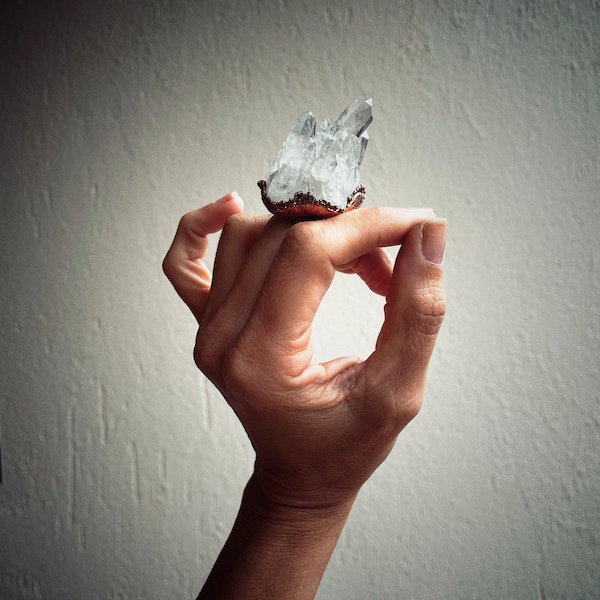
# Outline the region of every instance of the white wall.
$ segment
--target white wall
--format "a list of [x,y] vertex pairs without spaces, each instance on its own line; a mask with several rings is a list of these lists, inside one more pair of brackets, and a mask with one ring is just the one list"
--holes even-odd
[[[192,365],[194,323],[161,274],[160,264],[181,214],[236,188],[251,212],[263,212],[256,181],[263,176],[295,116],[304,110],[332,118],[355,97],[373,96],[375,119],[362,171],[369,204],[428,205],[450,220],[446,262],[449,311],[433,361],[425,408],[403,434],[392,456],[363,489],[322,584],[321,599],[524,599],[595,598],[600,587],[599,235],[600,9],[597,1],[389,0],[381,2],[259,0],[183,1],[179,0],[3,3],[1,24],[0,411],[4,480],[0,485],[0,597],[59,599],[189,598],[198,591],[228,531],[252,462],[251,450],[235,417]],[[339,277],[320,314],[316,334],[319,357],[369,351],[381,318],[381,304],[352,279]]]

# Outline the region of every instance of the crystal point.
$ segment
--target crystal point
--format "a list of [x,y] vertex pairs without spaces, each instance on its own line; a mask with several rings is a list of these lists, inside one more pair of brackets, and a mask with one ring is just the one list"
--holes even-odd
[[311,111],[306,111],[298,117],[292,126],[290,133],[300,136],[314,136],[316,127],[316,120],[314,116]]
[[349,134],[359,137],[367,128],[373,119],[372,112],[372,98],[363,100],[359,99],[354,100],[340,115],[331,127],[330,131],[330,135],[335,135],[341,128]]

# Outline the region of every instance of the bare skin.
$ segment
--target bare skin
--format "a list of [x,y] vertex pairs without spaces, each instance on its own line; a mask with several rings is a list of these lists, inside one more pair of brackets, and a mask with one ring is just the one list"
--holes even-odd
[[[256,453],[255,467],[244,494],[236,523],[200,595],[199,599],[313,599],[359,489],[390,452],[399,433],[421,409],[428,363],[446,310],[441,267],[447,223],[428,209],[364,208],[321,221],[294,222],[276,217],[244,215],[242,200],[234,193],[184,216],[163,265],[166,274],[199,323],[194,356],[198,366],[217,387],[243,424]],[[385,317],[374,352],[365,360],[345,356],[320,365],[312,362],[311,325],[319,304],[337,271],[358,274],[373,291],[386,297]],[[212,277],[204,262],[208,235],[222,231]],[[402,244],[394,265],[383,247]]]

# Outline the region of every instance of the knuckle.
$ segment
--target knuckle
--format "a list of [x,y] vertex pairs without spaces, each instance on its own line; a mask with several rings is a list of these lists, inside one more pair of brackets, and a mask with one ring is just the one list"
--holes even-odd
[[369,208],[370,209],[368,214],[372,222],[380,223],[383,220],[389,218],[388,209],[384,209],[383,207],[378,206],[374,206]]
[[171,281],[172,274],[174,269],[173,259],[172,258],[172,253],[169,251],[162,261],[162,270],[165,276]]
[[246,358],[237,345],[234,345],[224,354],[222,364],[222,370],[223,376],[229,387],[237,388],[244,383],[247,366]]
[[381,431],[382,438],[386,436],[395,437],[411,421],[417,416],[421,409],[423,398],[424,374],[406,373],[401,369],[393,373],[387,373],[384,380],[378,378],[376,384],[372,387],[376,410],[373,420],[378,426]]
[[281,244],[279,256],[282,262],[289,267],[293,268],[296,272],[305,276],[313,276],[326,273],[333,268],[325,247],[322,233],[319,227],[315,226],[315,222],[302,222],[294,225],[287,232]]
[[178,232],[186,232],[194,229],[194,225],[196,224],[197,218],[197,211],[191,211],[184,214],[180,219],[178,226]]
[[313,222],[308,222],[304,221],[293,225],[287,232],[283,242],[283,246],[284,250],[289,251],[295,254],[298,252],[305,252],[319,246],[320,237],[318,233],[318,229]]
[[228,217],[224,225],[223,230],[223,234],[235,234],[246,227],[252,216],[244,214],[237,213]]
[[223,236],[235,238],[242,234],[244,234],[256,227],[260,226],[264,227],[267,222],[265,215],[255,215],[244,213],[235,213],[227,218],[223,227]]
[[196,366],[204,373],[207,374],[207,370],[210,370],[209,367],[210,362],[209,357],[209,353],[206,352],[206,346],[202,343],[202,339],[198,335],[197,337],[193,355]]
[[219,365],[220,373],[224,386],[230,394],[230,398],[236,398],[248,406],[261,404],[262,409],[267,410],[269,402],[274,400],[276,395],[280,394],[286,387],[287,379],[281,377],[281,369],[275,368],[272,360],[266,357],[267,352],[264,346],[260,344],[255,334],[243,334],[230,345],[221,356]]
[[431,285],[423,289],[423,290],[413,308],[415,326],[418,331],[429,336],[436,336],[441,326],[446,313],[446,299],[444,291],[442,287],[438,285]]
[[212,341],[213,337],[205,334],[205,328],[201,327],[198,331],[193,355],[196,366],[213,382],[217,381],[220,368],[220,348]]
[[404,401],[401,405],[401,417],[397,420],[404,426],[414,419],[419,413],[422,407],[422,393],[418,393],[413,395]]
[[[246,395],[252,395],[254,384],[259,377],[260,369],[253,359],[254,357],[244,350],[244,346],[237,343],[231,346],[223,355],[221,363],[221,373],[225,384],[228,389],[234,392],[244,390]],[[259,387],[261,382],[256,382]]]

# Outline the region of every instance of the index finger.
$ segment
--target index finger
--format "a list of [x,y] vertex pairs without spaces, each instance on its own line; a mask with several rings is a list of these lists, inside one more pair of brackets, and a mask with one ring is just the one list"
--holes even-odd
[[172,284],[179,295],[189,308],[197,319],[199,319],[207,300],[211,285],[211,273],[203,262],[208,246],[208,235],[220,231],[229,217],[243,211],[243,201],[235,191],[212,203],[190,212],[182,217],[173,241],[163,261],[163,271]]
[[266,354],[276,353],[283,359],[281,366],[292,376],[298,376],[309,365],[312,358],[310,351],[310,328],[319,305],[333,278],[336,267],[347,264],[377,248],[401,244],[404,237],[414,225],[432,217],[433,211],[429,209],[369,208],[343,214],[327,220],[300,222],[290,229],[280,248],[256,305],[256,309],[246,326],[262,332],[261,339],[268,340],[268,347],[263,349]]

